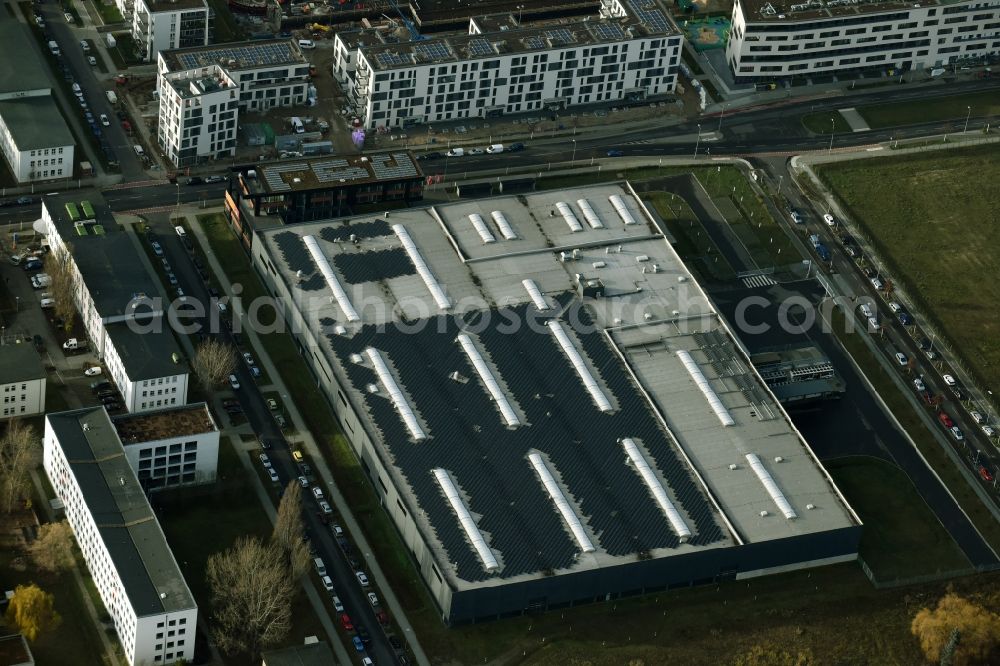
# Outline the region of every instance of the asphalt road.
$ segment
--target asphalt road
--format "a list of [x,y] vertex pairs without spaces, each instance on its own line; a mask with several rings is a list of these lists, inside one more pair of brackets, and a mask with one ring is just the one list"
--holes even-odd
[[[57,41],[61,52],[60,60],[66,65],[75,82],[80,85],[91,113],[97,120],[101,114],[106,114],[111,122],[109,127],[98,126],[112,149],[119,163],[124,181],[144,180],[148,178],[143,165],[132,149],[132,143],[126,135],[105,95],[105,89],[95,76],[80,45],[83,38],[65,21],[61,4],[55,3],[42,3],[35,6],[45,19],[48,38]],[[70,94],[69,112],[79,116],[80,107],[75,98]],[[90,129],[85,122],[81,122],[79,132],[90,135]],[[52,83],[57,87],[63,86],[64,82],[60,80]],[[87,141],[88,137],[80,137]]]
[[[998,564],[998,557],[989,547],[937,477],[875,399],[847,356],[833,337],[822,331],[818,321],[799,330],[783,328],[779,323],[779,307],[791,296],[801,297],[813,304],[818,304],[826,292],[813,280],[753,289],[713,292],[712,296],[722,313],[733,326],[751,352],[787,345],[815,344],[829,358],[836,372],[845,382],[846,392],[840,400],[822,403],[806,410],[798,409],[790,410],[791,416],[817,455],[824,460],[853,455],[869,455],[894,463],[910,478],[918,492],[973,565],[988,566]],[[766,333],[752,334],[741,329],[735,314],[737,306],[744,298],[751,295],[765,297],[769,305],[747,309],[748,324],[766,324],[770,328]],[[793,323],[801,323],[802,319],[789,316]]]
[[[362,590],[345,554],[337,544],[330,527],[324,523],[310,489],[303,490],[303,519],[317,557],[321,557],[334,583],[337,594],[355,625],[363,625],[372,637],[365,654],[379,664],[393,664],[398,663],[384,633],[366,596],[367,591],[377,592],[373,587]],[[242,355],[235,371],[241,387],[233,392],[242,407],[244,416],[260,439],[273,444],[267,453],[283,487],[302,473],[293,459],[286,439],[274,419]],[[214,307],[207,286],[169,220],[169,212],[146,216],[149,224],[161,244],[165,255],[186,296],[206,304],[206,312]],[[216,329],[218,338],[237,346],[233,339],[232,332],[227,326],[212,325],[211,316],[200,321],[209,333]],[[240,347],[239,352],[251,351],[248,347]],[[340,618],[334,617],[335,624],[340,627]],[[260,466],[260,461],[255,459],[254,464]],[[329,525],[336,522],[335,515]]]

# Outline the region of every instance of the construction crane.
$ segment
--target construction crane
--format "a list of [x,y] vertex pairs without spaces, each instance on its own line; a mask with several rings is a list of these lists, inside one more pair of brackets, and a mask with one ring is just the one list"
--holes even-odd
[[419,41],[424,40],[427,38],[420,34],[418,29],[413,22],[406,17],[399,6],[396,0],[388,0],[389,4],[396,10],[402,22],[409,32],[411,41]]

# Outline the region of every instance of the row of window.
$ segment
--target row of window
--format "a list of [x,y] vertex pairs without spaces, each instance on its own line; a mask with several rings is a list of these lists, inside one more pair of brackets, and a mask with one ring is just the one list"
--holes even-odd
[[62,155],[64,151],[64,147],[60,147],[56,148],[50,148],[31,150],[30,153],[31,158],[32,157],[40,156],[57,155],[55,154]]

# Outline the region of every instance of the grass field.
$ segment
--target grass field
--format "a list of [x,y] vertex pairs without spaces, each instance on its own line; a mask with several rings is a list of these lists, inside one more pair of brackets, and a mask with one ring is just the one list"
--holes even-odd
[[873,458],[854,457],[826,462],[826,467],[865,525],[860,546],[860,554],[881,582],[937,573],[964,570],[970,567],[969,562],[918,494],[907,476],[892,464]]
[[819,169],[820,176],[844,204],[853,220],[864,229],[897,282],[944,333],[985,387],[1000,386],[1000,319],[996,315],[1000,300],[1000,255],[991,250],[1000,244],[1000,213],[990,189],[1000,182],[1000,152],[993,146],[979,148],[836,164]]
[[[971,109],[970,129],[981,130],[983,125],[981,118],[1000,116],[1000,89],[983,92],[932,98],[919,102],[910,101],[857,107],[858,111],[872,130],[902,125],[936,122],[952,122],[952,131],[963,131],[965,120]],[[801,121],[806,129],[817,134],[830,134],[830,119],[835,120],[834,132],[838,134],[853,131],[838,111],[824,111],[803,115]]]

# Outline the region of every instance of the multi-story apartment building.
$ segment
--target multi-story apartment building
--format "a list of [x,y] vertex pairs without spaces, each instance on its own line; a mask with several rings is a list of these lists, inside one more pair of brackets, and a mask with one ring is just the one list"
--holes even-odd
[[235,155],[238,110],[260,111],[279,106],[305,105],[310,96],[310,65],[294,40],[263,40],[159,52],[157,89],[160,95],[158,140],[172,162],[178,166],[187,166],[209,159],[217,159]]
[[731,34],[726,49],[727,59],[737,81],[743,82],[778,79],[804,75],[859,71],[872,69],[902,71],[940,67],[959,62],[975,62],[1000,54],[1000,0],[975,1],[937,0],[910,2],[895,0],[864,2],[857,0],[806,0],[796,5],[781,0],[735,0]]
[[434,37],[423,41],[398,43],[395,35],[372,30],[337,33],[332,71],[365,127],[393,127],[471,117],[487,117],[627,99],[635,100],[674,92],[682,37],[665,7],[657,0],[602,0],[599,16],[525,25],[510,15],[471,19],[468,35]]
[[0,420],[18,417],[27,417],[43,413],[45,409],[46,374],[38,354],[31,344],[0,344],[0,393],[3,401],[0,407]]
[[9,18],[0,18],[0,40],[6,52],[18,55],[17,66],[0,66],[0,147],[12,173],[19,183],[37,182],[71,177],[73,173],[74,140],[51,95],[51,84],[47,67],[36,54],[35,48],[30,44],[25,26]]
[[124,446],[126,456],[140,483],[147,491],[159,488],[214,482],[217,475],[219,431],[205,403],[197,403],[180,407],[117,417],[112,420],[117,433]]
[[127,459],[122,443],[106,411],[100,407],[89,407],[77,410],[46,415],[43,442],[43,466],[54,490],[64,504],[66,515],[101,599],[113,623],[128,663],[133,666],[150,666],[193,661],[197,615],[196,604],[139,482]]
[[204,46],[209,43],[210,29],[210,13],[206,0],[136,0],[132,19],[132,34],[134,42],[143,60],[154,61],[160,51],[171,49]]
[[101,196],[96,192],[89,195],[47,195],[42,201],[42,220],[53,253],[66,253],[76,283],[73,295],[93,352],[104,361],[108,375],[116,384],[125,402],[123,406],[130,412],[142,411],[186,404],[188,377],[187,365],[181,363],[182,355],[165,317],[163,304],[156,297],[158,290],[128,234],[121,230]]

